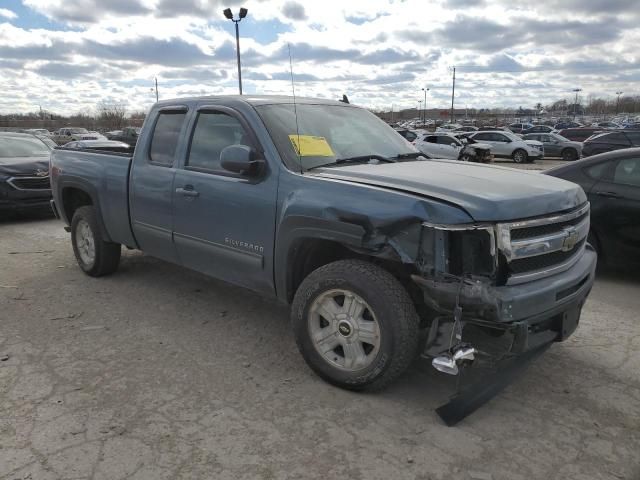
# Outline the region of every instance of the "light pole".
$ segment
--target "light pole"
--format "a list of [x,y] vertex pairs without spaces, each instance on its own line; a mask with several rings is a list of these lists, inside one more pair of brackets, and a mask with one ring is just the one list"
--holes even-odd
[[422,100],[419,100],[418,103],[418,114],[419,118],[421,117],[422,105]]
[[159,100],[158,87],[157,77],[154,78],[155,82],[155,88],[152,87],[151,90],[153,93],[155,89],[156,102],[160,101]]
[[619,112],[619,106],[620,96],[625,92],[619,91],[616,92],[617,97],[616,106],[616,116]]
[[575,120],[577,111],[577,109],[578,93],[583,90],[580,88],[576,88],[571,91],[575,92],[574,112],[573,116],[573,120]]
[[241,20],[247,16],[248,10],[245,8],[240,8],[239,13],[239,17],[236,21],[230,8],[228,8],[223,11],[224,16],[228,19],[234,22],[235,26],[236,39],[237,61],[238,74],[239,90],[239,94],[242,95],[241,65],[240,56],[239,33],[239,27],[238,25]]
[[428,88],[422,88],[422,90],[424,93],[424,98],[423,111],[424,111],[423,118],[423,122],[422,120],[423,126],[426,124],[426,99],[427,91],[431,90]]

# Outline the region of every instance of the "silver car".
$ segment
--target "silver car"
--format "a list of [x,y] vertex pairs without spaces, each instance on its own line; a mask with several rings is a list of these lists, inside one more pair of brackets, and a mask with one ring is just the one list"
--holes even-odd
[[546,156],[559,157],[566,161],[573,161],[579,159],[582,153],[582,143],[578,142],[572,141],[558,134],[550,133],[533,133],[522,136],[524,140],[533,140],[542,142]]
[[535,160],[544,158],[544,150],[542,142],[531,140],[524,140],[512,132],[506,131],[480,131],[467,135],[474,140],[491,145],[491,152],[495,157],[512,158],[514,162],[519,163],[531,162]]

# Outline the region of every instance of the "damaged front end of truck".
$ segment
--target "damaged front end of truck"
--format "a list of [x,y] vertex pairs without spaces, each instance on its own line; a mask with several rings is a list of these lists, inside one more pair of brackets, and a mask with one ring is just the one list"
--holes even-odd
[[423,315],[428,332],[422,356],[429,359],[433,367],[444,374],[456,375],[474,363],[493,371],[492,375],[459,393],[451,403],[438,410],[446,424],[454,424],[497,393],[517,372],[554,342],[566,340],[577,328],[581,310],[594,280],[595,253],[586,240],[589,229],[589,205],[585,204],[569,212],[517,222],[446,225],[423,222],[418,227],[405,229],[388,240],[402,261],[412,267],[411,281],[420,291],[424,302]]

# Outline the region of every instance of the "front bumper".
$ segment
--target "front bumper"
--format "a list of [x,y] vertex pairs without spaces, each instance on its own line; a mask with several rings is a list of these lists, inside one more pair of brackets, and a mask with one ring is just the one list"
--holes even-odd
[[570,269],[552,276],[523,284],[497,287],[478,282],[472,284],[448,281],[438,281],[415,276],[412,278],[423,291],[426,304],[438,312],[436,319],[441,324],[452,323],[453,313],[458,298],[462,311],[461,322],[463,326],[472,325],[500,333],[509,333],[513,336],[508,353],[521,353],[544,343],[564,340],[574,332],[579,321],[581,309],[594,283],[597,254],[588,244],[583,255]]
[[6,181],[0,180],[0,211],[19,211],[37,209],[48,209],[52,195],[50,189],[28,190],[20,190],[15,188]]

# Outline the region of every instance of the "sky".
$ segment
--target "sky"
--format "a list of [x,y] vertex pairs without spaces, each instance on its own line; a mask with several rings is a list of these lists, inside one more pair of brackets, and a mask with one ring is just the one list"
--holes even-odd
[[145,111],[155,102],[154,79],[158,79],[160,99],[200,95],[238,94],[234,25],[221,14],[229,6],[236,15],[242,5],[249,13],[239,24],[244,94],[291,94],[290,48],[296,95],[339,99],[345,93],[353,103],[380,110],[415,108],[424,97],[422,89],[427,87],[427,108],[448,108],[451,100],[452,67],[456,66],[456,106],[472,108],[515,107],[532,108],[535,104],[573,98],[572,89],[580,88],[583,102],[591,95],[614,99],[616,90],[638,95],[640,75],[640,11],[637,0],[540,0],[524,2],[509,0],[314,0],[9,0],[0,0],[0,113],[36,111],[40,108],[62,114],[93,113],[99,103],[126,105],[128,112]]

